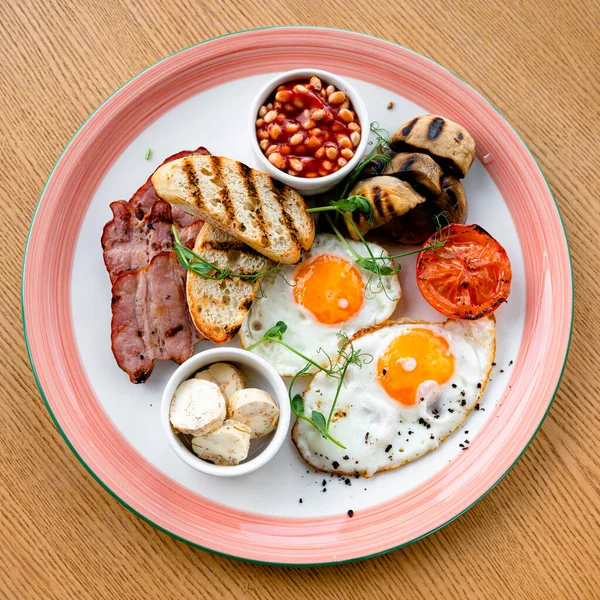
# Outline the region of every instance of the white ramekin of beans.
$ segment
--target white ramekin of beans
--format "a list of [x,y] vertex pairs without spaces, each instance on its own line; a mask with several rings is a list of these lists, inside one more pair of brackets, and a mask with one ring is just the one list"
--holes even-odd
[[299,69],[280,74],[262,88],[251,106],[249,124],[250,140],[260,162],[260,168],[282,183],[293,187],[305,195],[317,194],[331,189],[356,167],[365,151],[368,142],[369,120],[365,105],[354,89],[343,79],[331,73],[314,69]]

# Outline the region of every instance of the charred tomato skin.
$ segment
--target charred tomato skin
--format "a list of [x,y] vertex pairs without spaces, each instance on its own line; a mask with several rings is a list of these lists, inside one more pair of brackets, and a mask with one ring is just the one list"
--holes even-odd
[[455,319],[477,320],[493,312],[503,303],[507,301],[510,291],[512,276],[510,261],[504,248],[488,233],[478,225],[451,224],[437,232],[424,243],[424,247],[430,246],[441,240],[445,240],[444,247],[426,250],[418,254],[416,269],[417,284],[425,300],[434,308],[446,316]]

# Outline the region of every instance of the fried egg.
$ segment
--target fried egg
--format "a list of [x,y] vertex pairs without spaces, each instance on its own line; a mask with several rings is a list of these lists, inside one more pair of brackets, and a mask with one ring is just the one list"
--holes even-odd
[[[303,459],[318,470],[343,474],[358,474],[369,477],[380,471],[393,469],[410,462],[437,448],[449,435],[458,429],[483,394],[495,355],[495,318],[491,316],[475,321],[449,320],[443,323],[416,322],[404,320],[359,332],[353,341],[353,348],[363,353],[363,365],[350,364],[344,379],[329,429],[330,434],[347,448],[342,449],[322,436],[309,422],[298,420],[293,429],[292,437]],[[321,372],[316,375],[304,393],[304,411],[309,418],[315,409],[328,417],[335,394],[338,380]]]
[[[306,356],[325,366],[329,365],[328,356],[335,360],[341,342],[336,333],[342,331],[351,336],[361,329],[381,323],[393,313],[402,292],[397,275],[382,277],[383,289],[377,289],[378,282],[371,272],[357,265],[355,258],[338,238],[331,234],[321,234],[316,237],[310,252],[306,253],[299,265],[283,265],[279,274],[271,274],[262,281],[262,297],[258,294],[241,328],[240,335],[242,345],[246,347],[261,339],[266,331],[281,320],[288,326],[283,338],[284,342]],[[272,342],[266,342],[252,350],[270,362],[281,376],[292,376],[305,366],[307,361],[280,345]],[[348,240],[349,245],[361,256],[368,255],[363,243]],[[374,256],[389,255],[380,245],[368,243]]]

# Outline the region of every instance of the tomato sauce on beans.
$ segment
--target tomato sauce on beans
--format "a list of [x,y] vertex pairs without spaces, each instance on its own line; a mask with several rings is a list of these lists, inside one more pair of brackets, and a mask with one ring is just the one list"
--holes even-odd
[[352,159],[361,139],[361,126],[356,113],[345,93],[313,76],[309,81],[296,80],[279,86],[259,110],[256,122],[256,133],[261,150],[274,166],[290,175],[309,178],[329,175],[343,167]]

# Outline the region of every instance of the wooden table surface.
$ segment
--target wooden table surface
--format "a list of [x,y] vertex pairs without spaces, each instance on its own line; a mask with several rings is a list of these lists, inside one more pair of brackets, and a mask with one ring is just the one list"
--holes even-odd
[[[600,248],[598,239],[600,135],[600,9],[597,1],[528,0],[479,2],[443,0],[430,4],[409,0],[403,2],[263,0],[4,0],[0,5],[0,201],[1,205],[0,400],[2,411],[0,509],[0,598],[290,598],[352,599],[365,598],[600,598],[600,375],[598,371]],[[554,406],[529,451],[497,489],[459,520],[417,544],[367,562],[317,569],[293,569],[250,565],[193,549],[142,522],[101,489],[72,454],[50,420],[32,377],[22,336],[19,290],[24,243],[37,197],[54,162],[78,126],[103,99],[133,75],[168,54],[202,39],[237,30],[279,24],[312,24],[359,30],[392,40],[424,54],[458,74],[491,100],[518,130],[537,157],[557,197],[571,243],[576,284],[575,324],[570,357]]]

